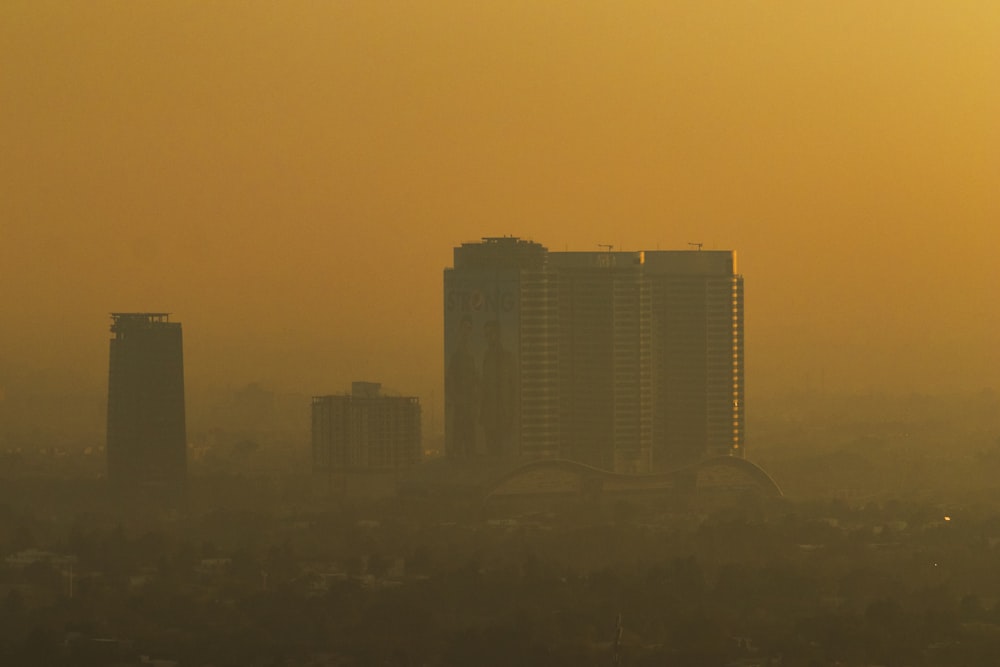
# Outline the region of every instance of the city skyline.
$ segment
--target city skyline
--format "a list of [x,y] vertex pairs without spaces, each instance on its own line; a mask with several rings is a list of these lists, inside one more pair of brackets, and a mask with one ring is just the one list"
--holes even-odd
[[643,0],[363,2],[3,0],[0,12],[0,664],[187,665],[568,665],[595,664],[1000,665],[1000,355],[995,252],[1000,245],[1000,2]]

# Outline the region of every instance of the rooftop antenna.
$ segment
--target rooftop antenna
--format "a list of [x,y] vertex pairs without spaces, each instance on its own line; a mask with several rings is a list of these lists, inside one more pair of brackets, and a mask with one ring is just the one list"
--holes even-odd
[[688,245],[692,248],[701,251],[703,247],[704,243],[697,243],[689,242]]

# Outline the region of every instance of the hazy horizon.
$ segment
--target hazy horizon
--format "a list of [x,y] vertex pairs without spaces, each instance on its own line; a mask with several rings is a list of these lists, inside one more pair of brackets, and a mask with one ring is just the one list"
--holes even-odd
[[442,275],[454,246],[486,236],[517,235],[558,250],[626,249],[736,249],[746,283],[747,395],[804,387],[844,391],[940,392],[1000,387],[999,312],[993,296],[1000,178],[1000,9],[983,2],[955,2],[939,8],[895,2],[737,4],[718,2],[435,3],[69,3],[32,0],[0,6],[0,85],[6,101],[0,108],[0,281],[5,311],[0,332],[0,369],[55,369],[101,388],[107,375],[110,311],[164,311],[183,324],[188,390],[253,383],[302,394],[341,392],[355,379],[372,380],[440,407],[442,378]]

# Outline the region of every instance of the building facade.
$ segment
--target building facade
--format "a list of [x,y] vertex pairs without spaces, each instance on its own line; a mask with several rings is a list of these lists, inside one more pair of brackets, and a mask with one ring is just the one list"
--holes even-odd
[[[454,267],[444,270],[446,447],[450,457],[507,456],[526,458],[565,458],[617,472],[644,472],[666,469],[720,454],[742,456],[744,444],[743,284],[733,251],[550,252],[538,244],[506,236],[456,247]],[[491,321],[502,321],[502,346],[507,352],[504,385],[511,416],[503,448],[490,447],[490,434],[496,375],[491,354]]]
[[646,472],[652,467],[652,396],[649,286],[642,270],[641,253],[621,252],[564,252],[550,254],[550,268],[557,306],[555,318],[559,405],[560,457],[610,470],[625,472]]
[[743,277],[737,273],[736,253],[732,251],[698,251],[648,251],[644,253],[644,271],[650,286],[652,325],[654,459],[671,465],[692,463],[708,456],[743,455],[745,446],[744,391],[744,316]]
[[545,457],[557,450],[555,377],[553,302],[547,267],[547,250],[539,244],[514,238],[498,238],[454,248],[454,266],[444,272],[444,310],[446,449],[451,458],[462,459],[480,456],[507,458],[516,456]]
[[318,474],[355,470],[391,470],[411,466],[421,459],[421,412],[419,400],[414,397],[383,396],[378,383],[354,382],[350,395],[329,395],[312,397],[312,443],[313,471]]
[[186,479],[186,434],[182,331],[180,323],[170,322],[168,313],[112,313],[109,367],[107,425],[107,459],[109,480],[117,487],[162,487],[176,489],[182,487]]

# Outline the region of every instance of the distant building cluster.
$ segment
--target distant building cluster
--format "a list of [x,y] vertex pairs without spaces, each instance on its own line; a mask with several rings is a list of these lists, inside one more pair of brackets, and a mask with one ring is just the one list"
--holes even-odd
[[[180,324],[169,320],[169,313],[112,313],[108,385],[107,440],[108,477],[113,487],[121,492],[177,494],[186,485],[187,455],[182,333]],[[356,470],[390,470],[408,467],[421,460],[421,408],[417,397],[384,396],[378,383],[355,382],[349,395],[314,396],[312,403],[313,468],[316,473]],[[273,397],[253,386],[239,395],[248,409],[265,411],[273,406]],[[254,416],[246,413],[248,422]]]
[[312,456],[314,472],[319,474],[353,470],[390,470],[411,466],[421,459],[421,410],[418,398],[381,395],[381,384],[368,382],[353,382],[350,395],[315,396],[312,400]]
[[[526,460],[565,459],[606,471],[640,473],[670,470],[718,456],[744,456],[743,284],[733,251],[637,251],[551,252],[540,244],[513,237],[496,237],[454,248],[454,265],[444,270],[445,449],[449,460]],[[182,328],[165,313],[112,313],[108,389],[107,454],[109,479],[116,488],[182,489],[187,471]],[[313,396],[311,408],[313,472],[400,470],[421,461],[421,407],[417,397],[383,395],[378,383],[354,382],[350,394]],[[272,395],[249,389],[240,404],[247,407],[246,419],[274,408]]]
[[744,441],[743,286],[734,251],[639,251],[551,252],[542,245],[513,237],[500,237],[454,248],[454,265],[444,271],[446,451],[454,460],[476,457],[564,458],[618,472],[648,472],[720,455],[742,456]]

